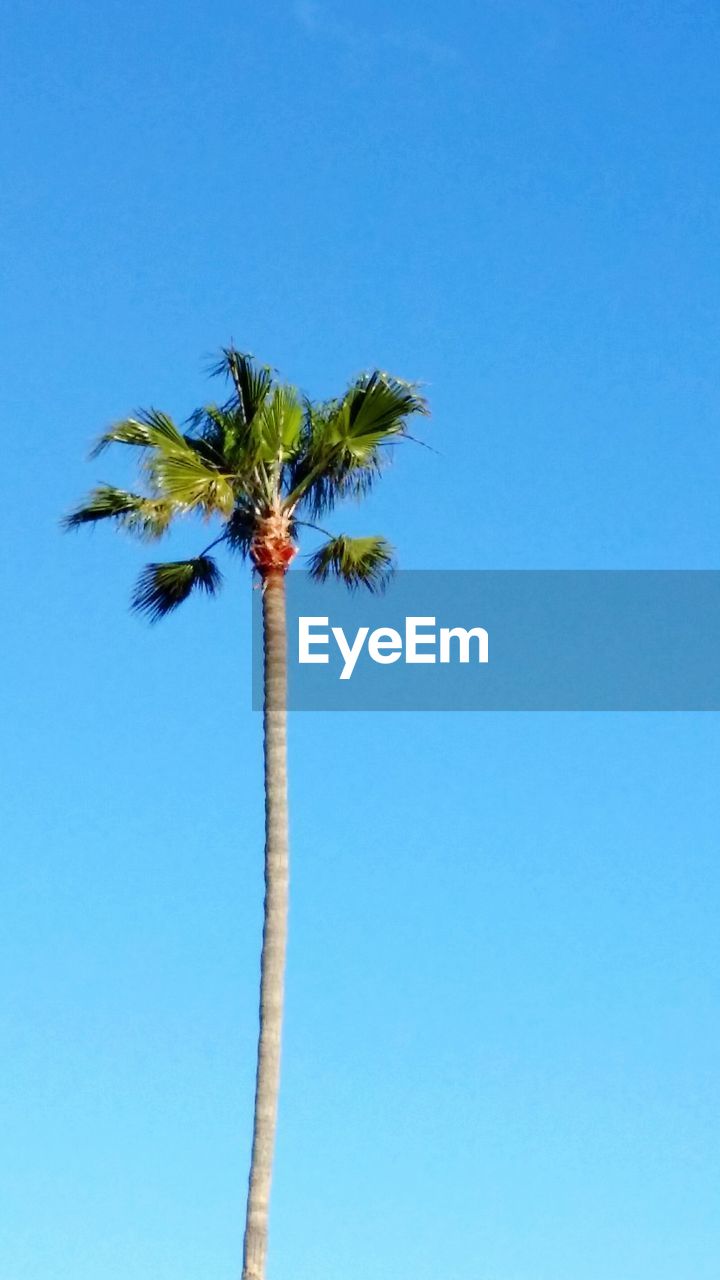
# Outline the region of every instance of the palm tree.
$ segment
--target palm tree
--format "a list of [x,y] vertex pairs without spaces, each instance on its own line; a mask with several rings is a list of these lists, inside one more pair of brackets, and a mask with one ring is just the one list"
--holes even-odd
[[[273,371],[230,346],[212,372],[227,377],[233,390],[226,403],[203,405],[180,429],[168,415],[153,409],[116,423],[96,442],[93,457],[115,442],[140,449],[144,492],[129,492],[106,484],[99,487],[64,522],[67,529],[107,520],[149,541],[161,539],[176,517],[194,513],[222,522],[220,534],[194,559],[149,564],[141,575],[132,600],[133,608],[154,622],[176,608],[194,591],[216,594],[222,577],[210,550],[219,545],[249,560],[261,582],[264,659],[265,893],[260,988],[260,1019],[252,1148],[244,1241],[243,1280],[264,1280],[269,1202],[278,1099],[288,900],[288,813],[287,800],[285,575],[297,551],[298,531],[331,510],[341,498],[363,496],[382,472],[393,444],[407,436],[407,421],[412,415],[428,413],[426,403],[413,385],[377,371],[358,377],[339,399],[314,404],[274,378]],[[309,573],[319,581],[335,575],[352,587],[381,588],[392,568],[392,549],[382,536],[355,538],[332,535],[309,556]]]

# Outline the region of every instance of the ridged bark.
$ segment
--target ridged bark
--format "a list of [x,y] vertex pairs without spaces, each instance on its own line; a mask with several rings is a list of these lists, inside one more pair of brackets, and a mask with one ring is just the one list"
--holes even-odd
[[286,708],[287,652],[284,572],[276,569],[265,573],[263,585],[265,840],[265,893],[260,992],[260,1019],[253,1136],[243,1256],[242,1280],[264,1280],[268,1240],[268,1218],[279,1087],[285,963],[287,936],[289,855],[287,777],[287,713]]

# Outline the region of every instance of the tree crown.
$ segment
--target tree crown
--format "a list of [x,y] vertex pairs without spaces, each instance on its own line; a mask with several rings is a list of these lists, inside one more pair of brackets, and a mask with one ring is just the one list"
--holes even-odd
[[222,576],[209,551],[220,544],[251,561],[261,577],[287,570],[301,525],[327,535],[327,540],[309,555],[309,572],[319,580],[336,575],[353,588],[381,589],[393,567],[392,549],[383,536],[356,538],[329,535],[314,523],[345,497],[360,497],[368,492],[385,468],[394,444],[409,437],[407,421],[415,414],[427,415],[428,405],[416,386],[377,370],[357,377],[339,399],[314,403],[275,377],[273,370],[229,346],[211,371],[228,381],[232,393],[223,404],[208,403],[192,413],[182,429],[166,414],[152,408],[113,424],[98,440],[91,455],[96,458],[114,443],[139,449],[141,485],[137,493],[102,484],[63,523],[69,529],[108,520],[149,542],[163,538],[176,518],[194,513],[222,522],[221,534],[195,558],[147,565],[133,595],[133,607],[154,621],[172,611],[195,590],[216,593]]

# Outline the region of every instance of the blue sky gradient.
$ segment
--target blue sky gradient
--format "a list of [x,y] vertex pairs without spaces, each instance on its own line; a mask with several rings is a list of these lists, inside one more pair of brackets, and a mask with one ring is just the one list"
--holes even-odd
[[[315,396],[332,394],[357,370],[376,365],[426,382],[434,413],[425,436],[440,453],[409,447],[370,502],[337,518],[349,532],[385,532],[406,568],[717,568],[718,548],[719,14],[712,3],[489,2],[260,5],[29,1],[8,15],[2,53],[4,428],[3,828],[2,1033],[2,1272],[13,1280],[231,1280],[239,1275],[255,1049],[262,848],[260,723],[250,709],[250,577],[239,570],[218,603],[199,601],[151,631],[125,608],[146,549],[107,531],[62,539],[56,521],[96,480],[126,477],[122,457],[87,466],[87,444],[110,420],[144,403],[183,415],[209,394],[205,360],[231,336]],[[283,1086],[269,1280],[679,1280],[717,1280],[718,1078],[717,932],[720,729],[715,715],[316,715],[298,715],[291,724],[293,891]],[[189,527],[172,543],[192,553],[203,532]]]

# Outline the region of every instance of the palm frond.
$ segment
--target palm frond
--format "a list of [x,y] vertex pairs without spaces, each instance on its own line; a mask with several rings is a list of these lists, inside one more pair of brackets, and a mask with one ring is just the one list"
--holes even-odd
[[116,423],[98,439],[91,452],[91,458],[98,457],[111,443],[120,443],[142,448],[156,448],[163,451],[169,448],[181,449],[187,447],[186,439],[168,415],[153,409],[139,411],[137,417],[124,419]]
[[342,402],[348,407],[348,426],[351,439],[376,436],[381,438],[401,434],[406,430],[407,419],[415,414],[428,415],[429,411],[427,401],[419,393],[416,385],[393,377],[385,372],[376,371],[360,376],[350,388]]
[[275,387],[271,396],[267,397],[253,418],[250,428],[250,448],[256,460],[268,462],[280,461],[291,455],[297,449],[303,426],[303,404],[294,388],[286,385]]
[[341,579],[352,589],[363,586],[372,592],[383,591],[393,571],[393,559],[392,548],[385,538],[379,536],[358,538],[340,535],[330,539],[309,556],[309,574],[317,581],[324,581],[333,576]]
[[415,414],[428,414],[427,402],[417,392],[413,385],[394,378],[387,374],[376,371],[361,376],[352,384],[343,398],[316,420],[317,446],[322,451],[333,445],[360,461],[365,459],[377,446],[405,434],[408,418]]
[[132,609],[147,616],[152,623],[176,609],[196,588],[213,596],[218,590],[222,581],[222,576],[214,560],[205,554],[186,561],[148,564],[141,574],[132,598]]
[[232,345],[222,350],[220,359],[209,369],[213,376],[223,376],[232,381],[237,399],[237,404],[241,411],[246,424],[250,423],[267,397],[273,381],[272,370],[266,366],[258,366],[251,354],[238,352]]
[[428,414],[427,404],[413,385],[377,371],[358,378],[341,400],[307,408],[303,442],[291,471],[287,502],[291,505],[302,500],[307,510],[317,515],[329,511],[339,499],[349,496],[361,496],[369,490],[382,471],[389,458],[388,446],[407,434],[407,419],[413,414]]
[[175,512],[172,503],[162,499],[150,498],[104,484],[93,491],[85,504],[79,507],[62,521],[65,530],[73,530],[85,524],[98,522],[105,519],[115,519],[120,525],[141,537],[151,540],[161,537],[166,531]]
[[234,492],[230,476],[203,459],[195,450],[187,449],[154,454],[147,466],[148,475],[158,494],[184,510],[200,509],[207,515],[218,513],[228,517],[234,506]]

